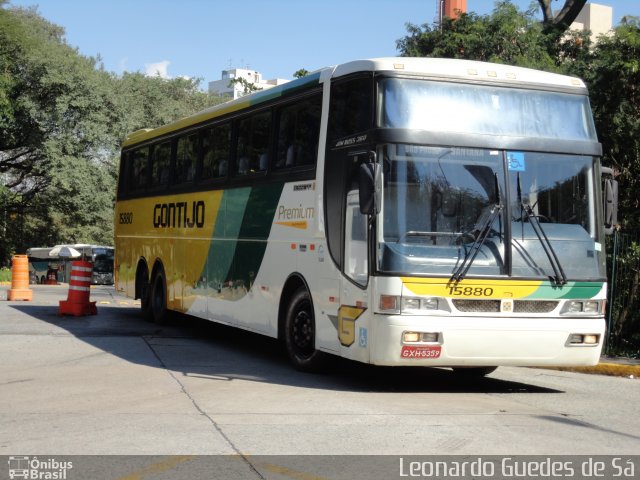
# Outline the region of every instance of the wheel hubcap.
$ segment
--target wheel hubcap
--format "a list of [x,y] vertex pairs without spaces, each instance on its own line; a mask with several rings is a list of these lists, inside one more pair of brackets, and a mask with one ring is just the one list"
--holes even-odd
[[301,308],[294,317],[292,324],[292,333],[293,343],[296,350],[300,355],[308,356],[313,353],[313,321],[309,311],[305,308]]

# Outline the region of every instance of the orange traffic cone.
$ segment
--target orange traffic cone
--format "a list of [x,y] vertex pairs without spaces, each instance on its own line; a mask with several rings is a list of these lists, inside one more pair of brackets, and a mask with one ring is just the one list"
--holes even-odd
[[91,276],[93,270],[91,262],[83,261],[73,261],[71,270],[70,283],[67,301],[59,301],[59,315],[71,315],[75,316],[96,315],[97,313],[96,302],[90,302],[90,292]]
[[29,281],[28,258],[26,255],[14,255],[12,259],[12,287],[8,293],[8,301],[19,300],[31,301],[33,292],[29,287]]

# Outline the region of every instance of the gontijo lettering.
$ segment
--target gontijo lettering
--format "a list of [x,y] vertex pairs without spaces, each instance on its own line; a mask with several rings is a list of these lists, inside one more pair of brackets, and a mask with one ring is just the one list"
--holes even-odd
[[153,228],[203,228],[205,221],[205,201],[192,201],[190,208],[187,202],[181,202],[157,204],[154,206],[153,217]]

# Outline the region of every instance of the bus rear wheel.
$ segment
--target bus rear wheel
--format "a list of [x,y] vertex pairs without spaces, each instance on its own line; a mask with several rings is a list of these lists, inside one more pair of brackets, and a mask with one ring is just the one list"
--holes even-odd
[[306,288],[300,288],[295,292],[290,301],[286,312],[284,337],[286,350],[290,360],[297,370],[309,372],[317,372],[326,367],[328,355],[315,349],[315,320],[312,299]]
[[145,264],[139,266],[136,278],[136,291],[140,299],[142,317],[147,321],[153,321],[153,312],[151,306],[151,285],[147,268]]
[[152,284],[150,294],[150,308],[154,322],[161,325],[168,323],[169,317],[169,313],[167,309],[166,284],[165,276],[163,271],[158,271],[155,275]]

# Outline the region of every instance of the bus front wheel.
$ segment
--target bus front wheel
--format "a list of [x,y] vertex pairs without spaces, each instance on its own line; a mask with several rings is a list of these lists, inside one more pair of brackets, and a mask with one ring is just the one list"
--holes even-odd
[[300,288],[293,295],[288,305],[285,320],[285,342],[286,350],[290,360],[296,369],[308,372],[318,372],[326,366],[328,355],[315,349],[315,322],[313,306],[311,297],[306,288]]

